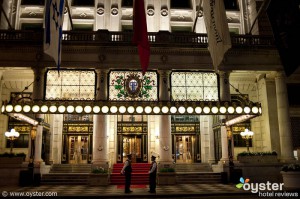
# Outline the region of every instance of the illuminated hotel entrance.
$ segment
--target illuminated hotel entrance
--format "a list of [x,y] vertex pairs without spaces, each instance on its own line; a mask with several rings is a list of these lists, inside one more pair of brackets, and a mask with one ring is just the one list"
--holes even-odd
[[117,148],[118,152],[117,157],[117,162],[121,163],[125,161],[127,157],[127,154],[132,154],[132,162],[137,163],[148,162],[148,146],[147,141],[148,143],[147,134],[147,116],[143,115],[118,115],[118,132],[117,140],[118,144]]
[[184,163],[188,164],[197,162],[201,162],[201,155],[200,150],[201,152],[200,137],[200,125],[199,116],[189,115],[171,115],[171,120],[172,138],[173,148],[172,146],[173,160],[177,163]]
[[88,163],[88,136],[79,136],[75,135],[77,136],[69,136],[69,158],[68,162],[71,164],[77,164]]
[[176,159],[176,163],[193,163],[194,161],[194,156],[195,152],[194,147],[195,145],[194,140],[195,142],[195,138],[194,136],[184,135],[185,136],[180,135],[176,135],[175,138],[176,142],[175,143]]

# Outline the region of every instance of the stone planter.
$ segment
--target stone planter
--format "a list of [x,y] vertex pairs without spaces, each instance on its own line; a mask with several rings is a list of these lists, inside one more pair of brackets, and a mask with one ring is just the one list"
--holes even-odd
[[295,189],[299,190],[300,188],[300,171],[292,171],[284,172],[286,171],[281,171],[282,176],[284,185],[285,190],[286,189]]
[[108,185],[109,183],[109,174],[93,174],[93,173],[89,175],[89,179],[88,181],[89,185],[94,186],[101,186]]
[[255,156],[255,155],[253,156],[237,156],[237,160],[242,163],[273,163],[278,162],[277,155],[259,155]]
[[22,164],[22,163],[24,160],[24,158],[22,157],[0,157],[0,164]]
[[158,184],[161,185],[172,185],[176,184],[176,173],[174,172],[160,172],[162,173],[158,173]]

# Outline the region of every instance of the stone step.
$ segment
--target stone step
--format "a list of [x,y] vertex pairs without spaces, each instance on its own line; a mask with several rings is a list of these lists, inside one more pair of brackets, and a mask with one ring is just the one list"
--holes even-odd
[[88,180],[89,176],[88,174],[77,173],[67,174],[60,174],[56,173],[54,174],[43,174],[41,180],[41,184],[47,185],[48,184],[55,184],[59,185],[64,184],[84,185],[88,184]]
[[187,164],[183,164],[177,163],[176,166],[176,172],[212,172],[212,170],[211,166],[207,163],[199,163]]
[[50,172],[51,173],[90,173],[91,171],[91,165],[89,164],[54,164],[51,169]]
[[211,172],[207,173],[197,173],[193,172],[195,173],[176,173],[176,182],[179,184],[201,184],[210,183],[208,184],[220,183],[222,182],[222,178],[221,173],[215,173]]

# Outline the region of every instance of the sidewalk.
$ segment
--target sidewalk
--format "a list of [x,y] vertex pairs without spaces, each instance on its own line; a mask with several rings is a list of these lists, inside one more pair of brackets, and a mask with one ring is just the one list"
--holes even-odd
[[255,198],[256,195],[237,188],[232,184],[176,184],[178,185],[166,186],[158,185],[155,194],[148,192],[148,185],[143,187],[133,185],[132,188],[133,192],[129,194],[125,194],[123,188],[118,188],[118,185],[100,186],[70,185],[43,185],[36,187],[1,187],[0,189],[2,197],[7,196],[14,194],[25,194],[28,196],[41,195],[41,194],[45,195],[54,194],[59,197],[76,196],[92,197],[103,198],[203,198],[249,198]]

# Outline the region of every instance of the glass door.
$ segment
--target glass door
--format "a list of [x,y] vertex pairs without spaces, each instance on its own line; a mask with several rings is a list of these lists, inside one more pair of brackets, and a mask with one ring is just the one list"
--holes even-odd
[[69,136],[69,163],[72,164],[84,164],[88,163],[88,136]]
[[141,144],[142,143],[141,140],[142,140],[140,135],[125,135],[127,136],[123,136],[123,161],[125,161],[127,157],[127,154],[132,154],[132,162],[139,162],[142,157]]
[[175,144],[176,158],[176,163],[190,163],[194,162],[194,136],[186,135],[184,136],[180,135],[176,135],[175,140],[176,140]]

